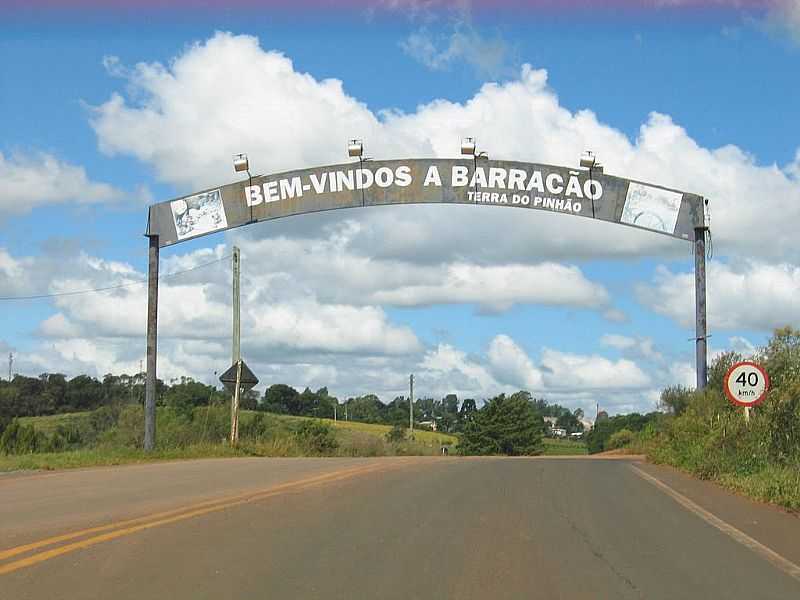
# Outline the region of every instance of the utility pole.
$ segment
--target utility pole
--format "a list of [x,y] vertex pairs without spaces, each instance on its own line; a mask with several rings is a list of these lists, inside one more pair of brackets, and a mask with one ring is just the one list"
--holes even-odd
[[13,377],[12,369],[13,365],[13,353],[10,352],[9,355],[8,379],[9,382],[11,382]]
[[337,421],[337,415],[338,399],[334,404],[334,421]]
[[232,343],[232,364],[236,364],[240,357],[240,262],[240,249],[234,245],[233,249],[232,264],[233,280],[232,284],[233,294],[233,320]]
[[236,446],[238,442],[239,432],[239,409],[241,386],[241,380],[242,360],[237,360],[236,385],[232,401],[231,418],[231,427],[230,442],[232,446]]
[[232,286],[233,302],[232,300],[233,312],[232,349],[232,362],[237,365],[236,385],[232,399],[231,408],[231,431],[230,442],[233,447],[238,443],[239,423],[239,410],[241,387],[240,325],[240,251],[238,247],[233,246],[232,267],[233,277]]
[[[136,379],[137,384],[142,385],[143,382],[141,378],[144,373],[143,366],[143,362],[140,358],[139,365],[139,372]],[[141,388],[137,395],[137,401],[139,404],[143,404],[143,398],[141,392]]]
[[157,323],[158,301],[159,259],[159,235],[149,235],[148,272],[147,336],[146,341],[147,363],[147,372],[145,386],[145,407],[144,414],[145,418],[144,451],[152,451],[155,445],[156,427],[157,351]]
[[704,390],[707,384],[707,336],[706,293],[706,234],[708,227],[704,226],[695,228],[694,256],[695,260],[695,294],[696,316],[696,390]]
[[409,380],[410,384],[409,413],[410,430],[412,437],[413,435],[414,424],[413,411],[414,385],[414,376],[412,373]]

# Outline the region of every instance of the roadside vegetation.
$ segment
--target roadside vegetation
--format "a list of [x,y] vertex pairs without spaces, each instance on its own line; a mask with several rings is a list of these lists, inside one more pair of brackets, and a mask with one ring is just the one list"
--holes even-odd
[[44,374],[36,378],[18,375],[10,382],[0,380],[0,470],[73,467],[166,459],[238,456],[376,456],[431,455],[443,453],[520,455],[574,453],[585,451],[578,441],[543,443],[543,437],[551,424],[571,433],[583,431],[582,414],[532,397],[527,391],[489,399],[478,408],[474,399],[459,400],[453,393],[439,400],[423,398],[414,401],[415,427],[412,435],[408,428],[409,401],[401,396],[386,404],[372,394],[340,400],[330,395],[326,388],[298,391],[285,384],[270,385],[263,394],[244,394],[240,422],[240,443],[234,448],[227,442],[230,422],[229,394],[188,378],[158,383],[157,446],[153,453],[142,453],[144,375],[105,376],[102,381],[83,375],[71,379],[59,374]]
[[39,468],[50,469],[186,458],[246,456],[390,456],[439,454],[442,446],[454,447],[458,439],[452,435],[423,431],[395,440],[386,439],[387,426],[278,415],[253,411],[242,411],[240,418],[240,443],[234,448],[227,441],[230,425],[229,406],[219,405],[194,409],[190,412],[180,412],[168,407],[159,407],[157,411],[158,446],[152,454],[142,452],[143,409],[137,404],[117,407],[104,407],[91,412],[14,419],[0,438],[0,471]]
[[474,412],[465,427],[459,447],[461,453],[467,455],[501,455],[516,456],[525,455],[529,456],[542,454],[544,450],[543,444],[544,422],[542,415],[538,413],[534,407],[531,396],[528,392],[519,392],[510,396],[500,395],[488,401],[478,410]]
[[[745,357],[735,353],[726,353],[716,358],[709,371],[709,383],[704,393],[676,386],[664,390],[661,396],[663,414],[648,415],[643,426],[618,428],[607,437],[607,445],[616,444],[632,452],[643,453],[653,462],[672,465],[703,479],[709,479],[758,500],[774,503],[795,510],[800,510],[800,331],[788,327],[776,331],[765,347],[751,357],[765,367],[770,378],[771,388],[764,403],[751,409],[750,423],[746,423],[743,408],[732,405],[726,398],[723,388],[725,375],[730,366]],[[593,448],[591,434],[588,445]]]

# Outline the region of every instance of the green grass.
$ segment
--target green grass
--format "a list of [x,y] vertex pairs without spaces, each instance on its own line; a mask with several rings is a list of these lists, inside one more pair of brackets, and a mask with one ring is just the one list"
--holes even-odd
[[124,448],[91,448],[55,453],[39,453],[19,455],[0,455],[0,472],[23,470],[51,470],[141,463],[183,459],[242,456],[250,456],[254,454],[243,448],[233,448],[219,444],[190,446],[186,448],[159,449],[151,453],[145,453],[142,449]]
[[587,445],[582,441],[548,438],[544,438],[544,456],[572,455],[584,455],[588,454]]
[[[139,432],[141,413],[126,424],[128,436],[100,436],[94,446],[57,453],[42,453],[8,456],[0,455],[0,471],[28,469],[58,469],[127,464],[169,460],[243,456],[300,456],[307,455],[292,433],[298,425],[310,418],[248,411],[241,412],[241,427],[251,422],[260,414],[267,423],[268,434],[263,439],[242,441],[235,449],[222,440],[227,434],[227,413],[223,406],[216,409],[225,413],[214,415],[213,410],[209,422],[206,407],[196,409],[193,421],[189,424],[177,422],[163,409],[159,409],[157,431],[160,446],[152,453],[146,453],[130,443],[130,434]],[[449,446],[452,454],[457,449],[458,437],[444,433],[421,430],[415,430],[414,439],[396,443],[386,442],[386,434],[392,428],[387,425],[323,419],[334,431],[339,446],[332,455],[339,456],[375,456],[438,455],[442,446]],[[21,418],[21,422],[49,435],[56,431],[59,425],[81,429],[90,427],[93,413],[86,412],[37,417]],[[544,456],[571,455],[586,455],[587,451],[585,443],[580,441],[544,438]]]
[[800,511],[800,469],[783,466],[769,466],[753,474],[722,474],[716,480],[725,487],[760,501],[777,504],[794,511]]
[[[159,408],[157,418],[157,437],[159,445],[152,453],[146,453],[136,446],[142,441],[132,442],[141,434],[142,408],[131,407],[129,414],[110,430],[94,434],[93,441],[84,447],[66,451],[12,455],[0,455],[0,471],[40,469],[44,470],[138,463],[168,460],[241,456],[294,456],[315,455],[306,451],[294,434],[298,425],[311,418],[249,411],[241,411],[240,426],[242,432],[259,414],[266,424],[266,431],[257,439],[243,439],[235,449],[225,441],[228,431],[226,407],[217,407],[209,413],[206,407],[196,409],[192,420],[188,422],[178,419],[166,409]],[[457,436],[415,429],[414,439],[395,443],[386,442],[386,434],[391,428],[385,425],[321,419],[332,428],[338,445],[332,456],[438,455],[443,444],[454,448],[457,444]],[[38,431],[51,435],[59,428],[92,431],[93,412],[82,412],[20,419],[21,424],[34,427]]]
[[66,413],[53,415],[33,417],[23,417],[17,418],[22,425],[33,425],[37,431],[40,431],[49,435],[55,431],[59,425],[67,427],[73,425],[77,426],[81,424],[89,421],[91,412],[78,412],[74,413]]

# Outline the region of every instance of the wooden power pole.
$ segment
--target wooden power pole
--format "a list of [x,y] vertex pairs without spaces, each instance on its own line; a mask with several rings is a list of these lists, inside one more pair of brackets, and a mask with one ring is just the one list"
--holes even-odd
[[411,374],[409,379],[410,383],[409,409],[409,415],[410,431],[413,436],[414,423],[413,410],[414,388],[414,376],[415,375]]

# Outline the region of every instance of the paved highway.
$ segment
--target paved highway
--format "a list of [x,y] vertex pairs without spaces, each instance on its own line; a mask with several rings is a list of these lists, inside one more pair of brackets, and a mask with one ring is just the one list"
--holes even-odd
[[0,476],[0,596],[3,600],[46,599],[298,599],[411,598],[684,599],[800,599],[800,519],[776,509],[752,503],[669,470],[624,460],[461,458],[376,459],[241,459],[180,462],[43,474]]

